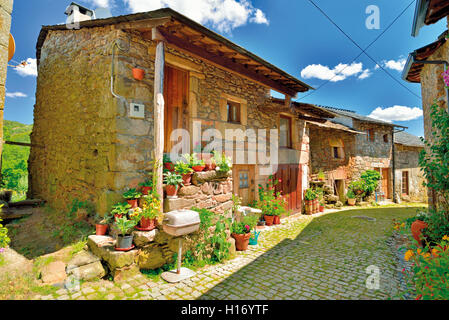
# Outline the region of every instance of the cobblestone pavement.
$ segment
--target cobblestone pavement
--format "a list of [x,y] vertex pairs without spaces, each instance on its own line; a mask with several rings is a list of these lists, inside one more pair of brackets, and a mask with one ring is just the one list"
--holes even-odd
[[[401,285],[400,270],[397,255],[391,243],[392,220],[405,218],[416,214],[415,208],[378,208],[374,209],[351,210],[311,217],[307,216],[292,217],[283,221],[282,225],[271,228],[262,232],[258,246],[252,247],[246,252],[239,252],[237,258],[224,264],[206,267],[198,270],[196,276],[177,284],[168,284],[162,280],[154,281],[141,274],[125,281],[115,283],[103,280],[91,283],[84,283],[79,291],[72,292],[62,289],[51,295],[34,297],[43,300],[56,299],[61,300],[72,299],[81,300],[104,299],[108,300],[131,299],[154,299],[158,300],[187,299],[222,299],[229,300],[250,299],[288,299],[292,300],[313,299],[396,299]],[[374,274],[366,271],[369,266],[379,271],[379,289],[369,289],[366,285],[367,278]]]

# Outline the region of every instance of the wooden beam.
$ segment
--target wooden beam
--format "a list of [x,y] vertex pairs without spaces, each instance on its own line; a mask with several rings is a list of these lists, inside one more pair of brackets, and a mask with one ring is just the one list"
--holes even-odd
[[11,141],[4,141],[4,144],[11,145],[21,146],[30,147],[32,146],[31,143],[14,142]]
[[157,171],[157,176],[158,176],[156,188],[157,192],[160,196],[161,200],[161,212],[163,209],[163,155],[164,145],[164,99],[164,76],[165,54],[165,42],[160,40],[162,38],[158,31],[155,27],[152,32],[153,34],[153,39],[157,42],[155,58],[154,85],[154,139],[155,143],[154,154],[154,159],[158,164],[157,168],[153,169]]
[[169,34],[159,30],[168,43],[170,43],[183,50],[189,53],[211,62],[223,68],[239,74],[254,81],[262,84],[279,92],[295,97],[298,91],[287,87],[278,82],[251,71],[242,65],[220,56],[212,54],[200,47]]
[[117,29],[128,30],[150,30],[158,26],[161,26],[166,24],[172,21],[172,17],[163,17],[165,18],[148,19],[131,22],[127,22],[121,23],[116,26]]

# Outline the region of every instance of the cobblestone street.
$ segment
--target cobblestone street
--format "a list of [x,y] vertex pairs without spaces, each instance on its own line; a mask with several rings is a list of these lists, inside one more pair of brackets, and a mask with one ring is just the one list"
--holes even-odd
[[[263,231],[260,237],[259,245],[243,253],[239,253],[237,258],[224,264],[206,267],[198,270],[196,276],[177,284],[168,284],[162,280],[154,281],[141,274],[125,281],[115,283],[103,280],[92,283],[84,283],[79,291],[72,292],[62,289],[51,295],[45,296],[36,296],[35,299],[75,299],[79,300],[102,299],[155,299],[159,300],[186,299],[293,299],[396,299],[400,285],[400,267],[391,242],[392,222],[393,218],[400,219],[416,214],[416,208],[380,208],[378,209],[350,210],[314,217],[307,216],[293,217],[283,221],[282,225]],[[372,265],[380,271],[379,289],[368,289],[365,283],[370,274],[365,270]]]

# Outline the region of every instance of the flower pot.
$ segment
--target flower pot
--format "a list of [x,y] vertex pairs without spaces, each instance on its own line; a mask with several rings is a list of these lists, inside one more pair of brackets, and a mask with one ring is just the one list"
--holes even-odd
[[201,172],[207,167],[204,165],[200,165],[202,166],[193,166],[192,169],[196,172]]
[[98,236],[102,236],[106,235],[108,229],[108,225],[106,224],[96,224],[96,235]]
[[142,187],[142,194],[144,195],[148,195],[149,193],[152,189],[152,187]]
[[134,209],[138,207],[138,199],[128,199],[127,202],[131,207],[131,209]]
[[323,208],[325,207],[320,205],[319,209],[320,213],[323,213],[325,208]]
[[250,238],[251,237],[251,233],[243,234],[237,234],[233,233],[232,236],[235,240],[236,248],[237,251],[246,251],[248,247]]
[[166,189],[167,197],[169,197],[173,198],[177,197],[178,186],[176,185],[167,185],[165,189]]
[[191,185],[192,173],[190,173],[182,175],[183,182],[184,186],[188,186]]
[[347,201],[349,206],[355,206],[356,203],[356,199],[355,198],[351,199],[349,199],[349,197]]
[[164,167],[168,170],[172,172],[174,171],[174,167],[175,167],[173,163],[171,162],[166,162],[165,164],[164,162]]
[[276,215],[275,217],[274,215],[273,224],[276,225],[280,225],[281,223],[280,216]]
[[140,229],[144,229],[146,231],[150,231],[156,228],[156,219],[151,219],[142,217],[139,224],[140,228]]
[[205,166],[206,166],[205,169],[207,171],[212,171],[216,169],[216,164],[214,163],[206,163]]
[[264,220],[266,221],[266,225],[268,226],[272,226],[274,222],[274,216],[264,215]]
[[117,238],[116,247],[118,249],[128,249],[132,248],[133,244],[133,237],[132,235],[128,236],[120,236],[120,234]]
[[417,220],[413,222],[411,226],[411,230],[413,238],[422,246],[422,230],[427,228],[428,226],[428,224],[420,220]]
[[145,71],[142,69],[138,68],[134,68],[133,67],[132,72],[134,79],[138,80],[140,81],[144,79]]
[[313,203],[313,213],[315,214],[319,212],[319,200],[317,199],[315,199]]

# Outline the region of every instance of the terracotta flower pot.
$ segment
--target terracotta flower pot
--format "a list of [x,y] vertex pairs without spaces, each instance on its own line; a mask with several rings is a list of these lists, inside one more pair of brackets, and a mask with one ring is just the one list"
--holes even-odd
[[183,182],[184,186],[188,186],[191,185],[192,173],[188,173],[190,174],[186,174],[182,175]]
[[232,237],[235,239],[236,249],[238,251],[246,251],[248,247],[249,243],[249,240],[251,236],[251,233],[243,234],[238,234],[232,233]]
[[200,165],[202,166],[193,166],[192,169],[196,172],[201,172],[207,167],[204,165]]
[[348,200],[348,205],[351,206],[355,206],[356,203],[356,199],[354,198],[352,199],[348,199],[347,202]]
[[319,209],[320,213],[323,213],[325,208],[323,207],[325,206],[320,206]]
[[268,226],[272,226],[274,222],[274,216],[264,215],[264,220],[266,221],[266,225]]
[[132,72],[134,79],[139,80],[139,81],[143,80],[145,73],[146,72],[142,69],[138,68],[134,68],[133,67]]
[[167,196],[170,197],[175,197],[177,196],[178,186],[176,185],[167,185],[165,189],[166,189]]
[[156,219],[151,219],[142,217],[139,224],[140,226],[140,228],[147,230],[145,231],[150,231],[156,228]]
[[138,206],[138,199],[128,199],[127,202],[131,207],[133,209],[137,208]]
[[152,187],[142,187],[142,194],[144,195],[148,195],[149,193],[152,189]]
[[273,223],[275,225],[280,225],[281,223],[280,216],[274,216]]
[[411,230],[413,238],[422,246],[422,230],[427,228],[428,226],[428,224],[420,220],[417,220],[413,222],[411,226]]
[[108,225],[106,224],[96,224],[96,235],[98,236],[102,236],[106,235],[108,229]]

